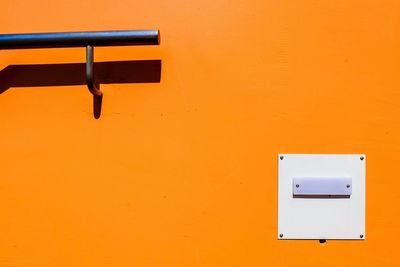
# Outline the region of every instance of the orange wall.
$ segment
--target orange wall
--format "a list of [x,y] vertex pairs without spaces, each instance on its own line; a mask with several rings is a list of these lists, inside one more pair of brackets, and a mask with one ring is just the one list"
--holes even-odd
[[[161,47],[118,47],[96,48],[95,61],[162,59],[161,82],[102,85],[104,93],[102,118],[95,120],[92,116],[92,98],[85,86],[67,86],[10,88],[0,95],[0,266],[319,266],[394,266],[398,257],[400,182],[398,175],[400,144],[400,2],[395,0],[343,0],[329,1],[293,0],[169,1],[1,0],[0,33],[160,28]],[[367,198],[366,241],[328,241],[324,246],[315,241],[277,241],[277,157],[277,153],[367,153]],[[44,64],[85,62],[85,48],[0,51],[0,69],[17,64]]]

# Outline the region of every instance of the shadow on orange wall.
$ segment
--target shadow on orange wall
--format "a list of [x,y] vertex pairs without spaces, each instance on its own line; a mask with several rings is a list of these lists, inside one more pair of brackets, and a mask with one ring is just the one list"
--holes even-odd
[[[86,79],[85,74],[86,68],[85,63],[68,63],[64,64],[47,64],[25,65],[10,65],[0,71],[0,94],[14,87],[30,87],[59,86],[86,85]],[[161,60],[137,60],[135,61],[124,61],[98,62],[94,63],[95,77],[96,83],[101,84],[141,83],[159,83],[161,79],[161,68],[162,64]],[[95,118],[99,117],[101,113],[101,104],[94,99],[93,106],[93,110]]]

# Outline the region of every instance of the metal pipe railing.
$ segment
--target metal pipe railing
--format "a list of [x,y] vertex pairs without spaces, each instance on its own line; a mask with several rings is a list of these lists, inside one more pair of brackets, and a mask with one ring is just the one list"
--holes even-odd
[[[78,47],[86,47],[86,80],[89,91],[93,94],[95,106],[101,106],[102,98],[103,94],[100,90],[98,85],[95,80],[93,64],[94,58],[94,46],[119,46],[154,45],[160,45],[160,35],[158,30],[132,30],[130,31],[102,31],[78,32],[37,33],[17,34],[0,34],[0,50],[11,49],[53,48]],[[101,115],[98,113],[94,112],[96,119]]]
[[68,32],[46,33],[5,34],[0,34],[0,49],[19,49],[42,48],[80,47],[86,47],[87,45],[96,46],[120,46],[143,45],[159,45],[160,42],[158,30],[131,30],[129,31],[102,31],[80,32]]

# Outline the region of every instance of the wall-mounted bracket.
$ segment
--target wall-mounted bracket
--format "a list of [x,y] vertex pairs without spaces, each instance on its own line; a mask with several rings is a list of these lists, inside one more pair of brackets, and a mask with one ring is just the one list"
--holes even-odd
[[93,113],[95,118],[97,119],[100,117],[101,113],[101,107],[103,94],[100,90],[100,84],[96,84],[94,74],[94,47],[90,45],[86,45],[86,78],[87,86],[90,92],[92,93],[93,97]]
[[93,95],[98,97],[102,97],[103,95],[99,88],[98,87],[95,82],[94,73],[93,60],[94,62],[94,50],[93,46],[89,45],[87,46],[86,47],[86,77],[87,85],[89,90]]

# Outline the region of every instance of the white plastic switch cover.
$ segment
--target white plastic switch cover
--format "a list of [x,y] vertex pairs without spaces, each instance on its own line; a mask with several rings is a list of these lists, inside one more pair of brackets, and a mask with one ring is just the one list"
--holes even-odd
[[365,239],[365,172],[366,156],[362,154],[347,154],[343,155],[327,154],[279,154],[278,160],[278,239],[354,239],[361,240]]

